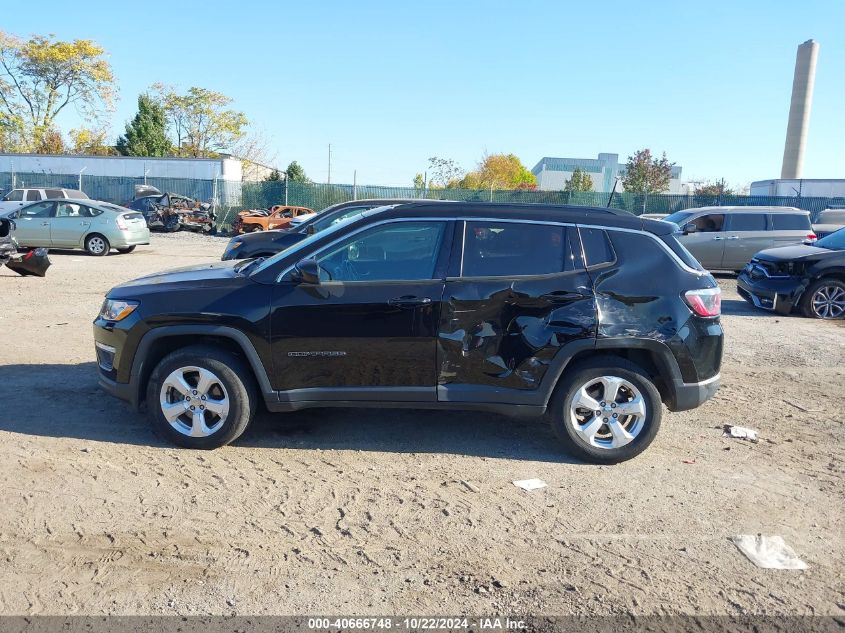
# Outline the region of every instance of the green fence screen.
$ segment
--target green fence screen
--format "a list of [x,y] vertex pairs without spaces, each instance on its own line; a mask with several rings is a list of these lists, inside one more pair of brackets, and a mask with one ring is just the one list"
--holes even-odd
[[[93,199],[122,204],[132,201],[135,185],[144,184],[155,186],[161,191],[181,194],[203,201],[214,201],[220,227],[229,227],[239,210],[264,208],[283,203],[311,208],[318,211],[336,203],[359,199],[402,198],[513,203],[538,203],[606,207],[610,198],[610,193],[510,190],[419,189],[410,187],[366,186],[360,185],[287,183],[283,181],[257,182],[241,182],[168,178],[137,178],[82,175],[81,187]],[[828,206],[845,204],[844,198],[745,196],[693,196],[662,194],[645,195],[626,193],[615,193],[610,206],[638,215],[644,213],[672,213],[679,210],[704,206],[757,205],[790,206],[809,210],[813,217]],[[78,175],[0,172],[0,191],[5,192],[14,187],[61,187],[77,189],[80,184]]]

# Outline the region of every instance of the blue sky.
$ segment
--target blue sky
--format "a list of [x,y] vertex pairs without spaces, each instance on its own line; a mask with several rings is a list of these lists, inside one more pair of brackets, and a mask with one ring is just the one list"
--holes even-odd
[[[350,182],[357,168],[359,183],[408,185],[434,155],[456,159],[464,168],[472,168],[484,152],[513,152],[530,168],[543,156],[592,157],[603,151],[626,156],[646,146],[683,166],[685,179],[726,179],[730,184],[779,177],[796,46],[811,37],[821,43],[804,177],[845,177],[845,36],[845,3],[840,0],[664,2],[465,1],[393,2],[249,2],[147,1],[143,3],[40,1],[36,4],[6,1],[1,29],[20,35],[54,33],[59,39],[92,38],[108,50],[122,95],[113,118],[112,132],[119,133],[135,112],[137,95],[154,82],[211,88],[226,93],[271,140],[278,166],[297,159],[315,181],[326,181],[328,143],[333,144],[332,182]],[[78,122],[71,112],[61,122],[65,130]]]

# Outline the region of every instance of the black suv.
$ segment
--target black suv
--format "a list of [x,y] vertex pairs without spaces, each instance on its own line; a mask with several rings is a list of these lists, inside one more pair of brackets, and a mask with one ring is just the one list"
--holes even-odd
[[262,402],[269,411],[293,411],[310,407],[403,407],[417,409],[475,409],[536,416],[547,415],[557,436],[577,455],[591,461],[611,463],[631,458],[646,448],[659,429],[662,401],[672,410],[690,409],[707,400],[718,389],[723,340],[718,285],[676,239],[675,225],[606,210],[559,206],[461,203],[407,204],[376,208],[310,236],[273,257],[209,264],[150,275],[111,289],[93,326],[101,383],[109,392],[137,406],[144,402],[153,425],[175,443],[192,448],[214,448],[231,442],[243,433]]

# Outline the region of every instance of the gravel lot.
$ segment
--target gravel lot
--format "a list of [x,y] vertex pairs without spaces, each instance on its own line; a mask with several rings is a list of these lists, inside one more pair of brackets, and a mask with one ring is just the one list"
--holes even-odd
[[[727,339],[722,388],[714,399],[695,411],[666,415],[656,442],[635,461],[606,468],[569,460],[544,424],[478,413],[330,410],[262,417],[237,444],[209,453],[170,448],[152,433],[144,417],[97,389],[91,322],[110,286],[150,271],[218,259],[226,239],[176,233],[158,236],[132,254],[97,258],[70,252],[50,253],[54,264],[45,279],[22,278],[0,269],[2,345],[0,349],[0,547],[0,614],[445,614],[845,614],[845,567],[842,391],[845,384],[845,326],[757,312],[738,299],[732,278],[722,278]],[[728,539],[733,535],[760,533],[781,535],[810,566],[806,571],[761,570],[747,561]],[[721,437],[724,422],[754,427],[763,439],[757,444]],[[534,477],[547,481],[548,488],[530,493],[517,489],[510,481]]]

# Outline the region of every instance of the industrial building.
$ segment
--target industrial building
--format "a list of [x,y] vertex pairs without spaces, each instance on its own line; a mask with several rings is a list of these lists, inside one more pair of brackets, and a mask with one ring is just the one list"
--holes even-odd
[[154,179],[159,178],[238,182],[245,180],[261,180],[269,174],[272,168],[252,163],[245,169],[243,160],[231,155],[222,155],[217,158],[137,157],[121,156],[59,155],[33,154],[0,154],[0,173],[17,174],[59,174],[67,176],[102,176],[141,179]]
[[[537,179],[538,189],[546,191],[556,191],[563,190],[577,167],[591,176],[593,184],[593,190],[597,192],[608,192],[612,191],[617,178],[623,176],[625,171],[625,165],[619,163],[619,155],[610,153],[599,153],[597,159],[576,158],[542,157],[531,171]],[[682,167],[675,165],[672,170],[668,193],[677,194],[688,194],[687,186],[681,182]],[[624,190],[620,181],[617,187],[617,193]]]
[[750,196],[809,197],[832,198],[842,197],[845,201],[845,179],[772,179],[752,182],[750,186]]

